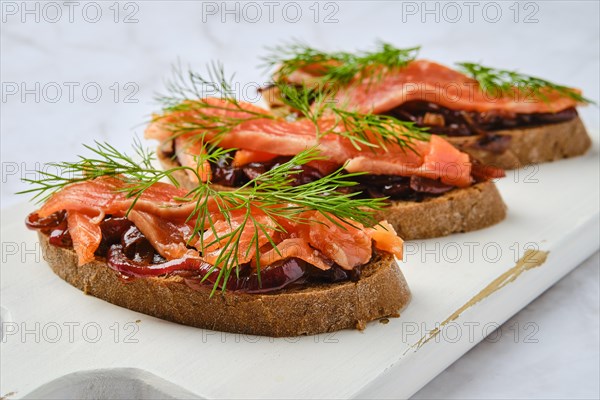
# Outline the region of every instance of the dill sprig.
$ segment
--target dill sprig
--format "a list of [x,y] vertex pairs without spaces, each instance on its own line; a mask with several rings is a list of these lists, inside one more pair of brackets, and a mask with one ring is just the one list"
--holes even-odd
[[[388,144],[394,144],[402,148],[414,151],[414,141],[425,141],[429,140],[428,128],[416,126],[413,122],[403,121],[391,116],[357,112],[347,110],[343,107],[338,107],[335,102],[331,100],[331,89],[315,89],[305,85],[289,85],[282,81],[278,81],[274,83],[282,94],[281,98],[284,103],[301,114],[315,124],[319,138],[330,133],[346,138],[359,152],[365,147],[372,150],[379,148],[388,152]],[[336,123],[331,124],[331,128],[322,130],[319,124],[319,119],[325,115],[330,115]]]
[[172,66],[172,77],[165,82],[167,94],[157,94],[154,99],[163,105],[165,111],[176,109],[183,103],[190,99],[202,99],[206,97],[218,97],[233,102],[237,102],[233,82],[235,74],[233,74],[228,77],[225,72],[224,65],[219,61],[213,61],[206,65],[206,75],[203,75],[188,68],[184,70],[180,62]]
[[319,122],[326,110],[332,103],[332,90],[325,87],[311,85],[311,87],[304,85],[301,86],[291,85],[281,81],[276,81],[274,84],[280,92],[282,101],[294,110],[298,111],[301,115],[309,120],[315,125],[317,138],[321,137],[330,131],[322,132]]
[[[236,96],[234,81],[235,74],[227,75],[222,62],[214,61],[207,65],[205,75],[190,69],[184,70],[179,62],[173,67],[172,78],[166,81],[166,94],[160,94],[155,96],[156,101],[162,105],[162,114],[154,117],[153,121],[163,123],[173,134],[173,138],[186,133],[192,132],[200,136],[202,142],[207,132],[216,135],[214,142],[240,124],[254,119],[269,118],[275,118],[267,110],[257,111],[243,106]],[[223,101],[219,102],[211,101],[216,98]]]
[[[91,156],[78,155],[78,162],[57,162],[47,163],[43,169],[36,171],[38,179],[23,178],[22,181],[36,186],[19,192],[17,194],[34,193],[33,199],[38,203],[46,202],[53,194],[70,184],[87,181],[100,177],[119,177],[128,182],[148,182],[154,180],[158,181],[166,177],[175,185],[179,186],[178,182],[170,175],[161,170],[155,169],[152,164],[155,158],[154,153],[149,148],[144,148],[136,136],[133,147],[134,157],[120,151],[108,143],[95,141],[95,146],[83,144],[84,148],[91,152]],[[50,171],[59,171],[58,175]]]
[[554,83],[540,78],[519,73],[518,71],[498,69],[481,65],[477,63],[463,62],[457,64],[463,72],[469,75],[475,79],[483,90],[492,95],[497,95],[510,96],[515,94],[513,89],[529,90],[536,97],[544,101],[548,101],[546,90],[555,91],[563,96],[568,97],[580,103],[595,103],[591,100],[586,98],[582,95],[572,88]]
[[[242,123],[259,119],[272,119],[276,118],[265,110],[264,113],[246,109],[239,104],[228,101],[220,105],[214,103],[206,99],[197,99],[193,100],[189,100],[176,106],[171,107],[167,113],[154,118],[153,122],[160,122],[171,134],[170,139],[174,139],[182,135],[192,133],[196,141],[205,143],[207,135],[210,135],[212,143],[217,143],[225,135],[230,132]],[[208,110],[222,111],[218,113],[204,112]],[[232,111],[237,113],[232,115]]]
[[372,114],[363,114],[334,107],[332,109],[343,129],[337,130],[336,134],[348,139],[357,150],[362,150],[362,145],[372,150],[379,148],[388,151],[387,145],[390,144],[398,145],[401,149],[406,149],[416,152],[414,145],[414,141],[425,141],[429,140],[430,135],[427,127],[419,127],[412,122],[402,121],[392,116]]
[[337,85],[346,85],[356,78],[361,79],[367,76],[371,78],[376,76],[372,70],[382,67],[389,69],[402,68],[415,59],[420,49],[420,46],[409,48],[397,48],[388,43],[378,42],[374,51],[361,51],[353,53],[340,51],[334,52],[324,52],[299,42],[295,42],[272,47],[266,49],[270,52],[262,58],[264,67],[269,68],[278,66],[277,76],[283,79],[294,72],[309,67],[313,68],[319,73],[317,78],[320,82]]
[[[62,172],[58,174],[50,173],[48,167],[41,170],[37,179],[23,179],[35,187],[18,193],[33,193],[36,200],[41,201],[71,184],[108,176],[122,179],[126,183],[120,191],[133,200],[128,212],[134,208],[135,204],[145,191],[161,180],[167,179],[177,186],[174,174],[178,171],[190,171],[198,177],[199,184],[184,196],[175,200],[192,203],[194,207],[187,220],[195,224],[188,245],[198,239],[201,251],[220,243],[219,254],[206,279],[215,269],[219,271],[213,287],[213,295],[221,285],[223,292],[232,273],[239,276],[240,266],[240,238],[249,226],[251,238],[243,256],[248,255],[251,249],[256,249],[257,271],[260,280],[260,244],[259,240],[261,233],[276,248],[274,239],[269,231],[285,232],[285,228],[276,221],[281,217],[296,223],[311,223],[300,214],[311,210],[321,213],[335,224],[356,222],[367,225],[374,225],[373,211],[381,210],[385,205],[385,199],[364,199],[355,197],[359,193],[345,193],[339,189],[354,186],[353,178],[361,173],[345,174],[342,169],[313,182],[299,186],[292,186],[294,175],[301,172],[297,167],[312,161],[324,159],[315,148],[308,149],[239,188],[231,191],[214,189],[210,181],[202,183],[199,171],[190,167],[180,166],[165,170],[158,170],[153,167],[154,153],[142,147],[139,141],[134,141],[134,158],[108,144],[96,142],[96,146],[84,146],[93,153],[91,157],[79,156],[79,161],[54,163],[48,166],[60,168]],[[231,229],[223,234],[218,232],[213,214],[209,205],[216,205],[219,213]],[[226,150],[216,149],[197,156],[197,163],[219,159]],[[236,212],[242,214],[242,219],[233,223],[233,216]],[[208,231],[215,239],[208,242],[204,236]],[[257,214],[267,216],[267,222],[257,218]],[[331,215],[341,220],[334,220]]]

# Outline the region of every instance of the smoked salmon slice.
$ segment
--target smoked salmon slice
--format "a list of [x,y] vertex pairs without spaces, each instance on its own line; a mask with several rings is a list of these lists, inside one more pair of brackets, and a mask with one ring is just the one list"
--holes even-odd
[[[197,141],[199,134],[206,141],[216,140],[217,146],[245,151],[239,156],[249,160],[253,157],[261,158],[265,155],[264,150],[268,148],[268,153],[283,156],[294,156],[307,149],[317,147],[329,162],[339,167],[347,163],[346,168],[352,172],[366,172],[385,175],[414,175],[439,178],[445,183],[451,182],[460,188],[472,184],[471,166],[467,155],[453,148],[450,144],[443,146],[444,139],[438,138],[433,145],[424,141],[412,140],[413,150],[408,150],[397,145],[389,144],[386,150],[357,149],[347,138],[329,132],[345,129],[337,125],[335,118],[325,116],[319,120],[317,126],[310,120],[304,119],[290,121],[272,116],[256,117],[241,123],[217,138],[218,133],[205,130],[191,131],[179,137]],[[183,112],[157,118],[150,124],[145,133],[146,138],[157,139],[164,143],[174,137],[168,125],[175,120],[192,124],[204,112],[213,114],[213,109],[197,109],[195,113]],[[240,113],[239,108],[252,110],[256,114],[256,106],[240,102],[234,107],[223,99],[219,105],[223,118],[237,118]],[[452,171],[454,175],[447,178],[443,175],[445,171]],[[215,104],[212,99],[209,104]]]
[[[370,262],[373,247],[401,255],[402,239],[394,238],[393,229],[366,228],[357,222],[344,221],[332,215],[313,211],[303,212],[300,216],[301,222],[280,217],[268,216],[254,206],[251,210],[232,210],[226,219],[216,208],[209,208],[211,223],[204,232],[194,236],[194,219],[189,220],[195,203],[180,201],[186,192],[167,183],[156,183],[150,186],[126,216],[148,240],[159,254],[168,260],[187,258],[198,258],[215,265],[220,257],[233,257],[239,264],[250,263],[255,266],[257,258],[262,266],[267,266],[286,258],[300,258],[320,269],[329,269],[335,263],[347,270]],[[39,217],[47,216],[59,211],[66,211],[68,227],[80,266],[92,261],[102,240],[102,230],[100,226],[106,216],[125,216],[133,199],[126,197],[123,190],[129,183],[117,178],[97,178],[92,180],[69,185],[53,195],[37,212]],[[244,224],[247,219],[252,222]]]
[[393,226],[386,221],[381,221],[380,223],[371,228],[366,229],[367,234],[371,237],[375,244],[375,246],[381,250],[394,254],[398,259],[402,259],[403,253],[403,240],[398,236]]
[[192,237],[193,227],[183,221],[177,222],[165,219],[142,211],[133,210],[129,213],[128,217],[152,244],[155,249],[160,255],[169,260],[182,258],[187,255],[193,256],[197,256],[197,252],[191,251],[186,246],[187,241]]
[[392,152],[384,153],[376,157],[371,157],[366,153],[352,158],[347,162],[345,169],[349,172],[366,172],[377,175],[394,175],[407,176],[416,175],[434,179],[439,179],[444,183],[461,187],[470,185],[471,163],[467,154],[461,152],[439,136],[432,136],[429,142],[418,142],[417,152],[408,151],[404,152]]
[[73,244],[73,247],[78,257],[78,265],[81,266],[95,259],[95,251],[96,251],[102,239],[102,233],[98,223],[102,221],[94,221],[94,218],[86,214],[75,211],[69,211],[67,215],[67,221],[69,228],[69,232],[71,236]]
[[[335,100],[349,110],[379,114],[393,109],[407,102],[416,100],[432,102],[450,109],[479,112],[496,111],[506,113],[549,113],[558,112],[578,105],[575,100],[556,91],[549,90],[544,92],[545,97],[544,101],[535,98],[525,90],[518,91],[509,96],[484,92],[476,80],[460,72],[440,64],[426,60],[414,60],[405,67],[392,70],[374,71],[373,75],[378,74],[377,79],[366,77],[340,88],[335,96]],[[296,84],[310,84],[318,75],[313,68],[313,73],[306,71],[296,71],[285,78],[288,82]]]
[[[176,152],[176,156],[182,165],[191,166],[197,166],[195,168],[202,182],[210,181],[211,177],[211,169],[210,164],[206,159],[198,166],[197,159],[198,155],[204,154],[204,149],[201,142],[190,140],[186,140],[182,137],[178,137],[174,140]],[[192,171],[186,170],[186,173],[191,182],[198,184],[199,182],[198,177]]]
[[[214,223],[213,227],[205,232],[203,236],[205,254],[204,259],[211,264],[216,265],[219,257],[228,256],[222,252],[228,242],[234,243],[232,257],[235,257],[239,263],[245,263],[250,261],[256,254],[257,250],[269,242],[269,237],[273,237],[276,226],[275,221],[265,215],[255,215],[251,217],[261,226],[261,229],[255,231],[253,223],[248,223],[241,227],[246,217],[244,214],[239,214],[228,220],[220,220]],[[229,246],[226,251],[230,251],[233,246]]]
[[246,165],[253,162],[262,162],[269,161],[279,156],[278,154],[261,151],[245,150],[238,150],[235,154],[233,161],[233,166],[240,167]]
[[[133,197],[128,198],[123,190],[128,184],[121,179],[108,177],[106,178],[99,178],[69,185],[62,190],[54,194],[38,211],[39,217],[46,217],[56,212],[64,210],[73,210],[97,217],[101,221],[106,214],[123,216],[134,201]],[[136,210],[146,211],[159,216],[175,218],[187,218],[193,210],[195,204],[179,200],[187,194],[186,190],[178,188],[173,185],[159,182],[145,191],[136,203]]]
[[372,239],[366,232],[361,224],[354,222],[351,224],[342,221],[336,217],[332,216],[326,217],[325,215],[314,212],[311,220],[316,223],[310,225],[310,229],[303,231],[304,235],[312,246],[320,249],[323,254],[335,262],[343,268],[349,270],[357,266],[366,264],[370,259],[372,255]]
[[264,253],[260,257],[260,265],[263,266],[269,265],[287,258],[298,258],[305,261],[314,266],[322,270],[326,270],[331,267],[331,263],[317,250],[309,246],[306,240],[299,238],[289,238],[291,239],[286,239],[277,245],[277,249],[272,249]]

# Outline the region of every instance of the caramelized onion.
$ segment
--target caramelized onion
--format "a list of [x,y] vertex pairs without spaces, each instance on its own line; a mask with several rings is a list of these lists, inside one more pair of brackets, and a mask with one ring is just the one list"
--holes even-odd
[[152,264],[155,256],[155,251],[151,244],[142,233],[135,225],[131,225],[122,235],[121,240],[123,251],[129,259],[146,264]]
[[337,265],[333,264],[329,270],[321,270],[302,260],[295,258],[288,258],[262,269],[260,273],[260,283],[257,272],[253,272],[248,276],[237,279],[233,285],[229,281],[227,288],[231,290],[239,291],[249,293],[265,293],[280,290],[294,284],[299,284],[307,282],[321,282],[332,283],[350,280],[355,281],[359,279],[361,271],[360,266],[350,271],[346,271]]
[[52,214],[48,217],[42,218],[36,213],[30,213],[26,219],[26,227],[32,230],[37,230],[46,231],[52,228],[58,227],[62,222],[66,220],[66,211],[63,210]]
[[[348,279],[347,275],[339,268],[330,273],[318,271],[302,260],[291,258],[265,268],[260,273],[260,280],[257,271],[239,275],[239,279],[233,271],[225,285],[227,290],[251,294],[266,293],[280,290],[292,284],[303,282],[313,274],[317,280],[335,282]],[[198,258],[184,258],[157,264],[149,264],[127,258],[122,245],[116,244],[109,249],[107,257],[109,267],[128,277],[154,277],[171,274],[184,277],[186,284],[192,288],[197,290],[203,287],[211,287],[217,281],[220,270],[215,269],[211,265]],[[218,289],[223,289],[222,277]],[[344,276],[339,275],[340,271]]]
[[[577,117],[577,112],[575,108],[569,108],[556,113],[537,113],[523,114],[494,111],[482,112],[470,112],[459,110],[452,110],[431,102],[417,100],[407,102],[386,113],[399,119],[413,122],[419,126],[428,126],[431,133],[452,136],[488,135],[492,132],[505,129],[512,129],[558,123],[568,121]],[[432,124],[432,115],[435,115],[436,123]],[[443,126],[436,122],[443,121]]]
[[291,258],[269,266],[261,270],[260,275],[260,282],[256,271],[248,276],[237,279],[233,276],[234,284],[232,290],[235,290],[250,293],[262,293],[279,290],[305,277],[308,269],[308,264],[302,260]]
[[[211,164],[211,168],[213,176],[213,183],[225,186],[234,187],[238,187],[282,164],[290,160],[293,157],[281,156],[265,162],[253,162],[239,167],[232,165],[232,156],[223,157],[216,162]],[[294,186],[305,184],[322,178],[324,176],[318,169],[305,165],[293,167],[293,171],[300,171],[290,176],[292,180],[291,184]]]
[[125,275],[139,277],[150,277],[163,275],[177,271],[204,271],[208,272],[213,266],[197,258],[185,258],[173,260],[158,264],[148,264],[141,261],[129,259],[125,253],[121,244],[117,244],[110,247],[107,254],[107,263],[110,268]]
[[69,231],[66,217],[67,215],[65,210],[56,212],[47,217],[42,218],[36,213],[29,214],[26,220],[27,229],[38,230],[49,236],[49,243],[55,246],[69,248],[67,247],[72,247],[72,240]]
[[66,218],[50,231],[49,236],[49,243],[54,246],[67,248],[72,247],[73,244],[71,236],[69,232],[68,226]]
[[133,224],[131,221],[124,217],[109,217],[100,223],[100,227],[102,232],[103,239],[110,244],[115,244],[121,241],[121,238],[123,235]]
[[413,175],[410,179],[410,188],[417,192],[433,194],[437,195],[442,194],[454,189],[454,186],[449,185],[445,184],[438,180],[431,179]]
[[122,235],[134,224],[125,217],[109,217],[100,223],[102,235],[102,240],[95,254],[99,256],[104,257],[111,245],[120,243]]

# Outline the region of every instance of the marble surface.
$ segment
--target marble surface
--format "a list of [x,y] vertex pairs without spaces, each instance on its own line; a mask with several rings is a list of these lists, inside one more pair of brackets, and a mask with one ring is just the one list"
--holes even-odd
[[[223,60],[229,73],[235,72],[241,98],[253,99],[252,88],[266,81],[268,76],[258,66],[263,48],[296,38],[327,50],[369,48],[376,38],[401,46],[423,45],[421,56],[449,64],[458,61],[475,61],[526,72],[583,89],[586,96],[599,101],[599,2],[474,2],[450,7],[441,2],[341,2],[249,3],[140,1],[134,2],[82,2],[75,4],[2,1],[1,60],[2,99],[0,121],[2,172],[1,206],[5,207],[25,200],[13,194],[24,187],[19,178],[27,177],[44,162],[70,159],[81,150],[81,144],[104,139],[119,147],[128,147],[133,134],[142,135],[144,122],[158,107],[152,97],[163,89],[171,67],[178,60],[201,71],[209,60]],[[500,339],[481,343],[415,395],[419,398],[493,398],[526,397],[539,398],[598,398],[598,253],[503,326]],[[538,325],[537,344],[514,340],[515,323],[521,328],[530,321]],[[599,129],[598,107],[592,106],[580,111],[588,128]]]

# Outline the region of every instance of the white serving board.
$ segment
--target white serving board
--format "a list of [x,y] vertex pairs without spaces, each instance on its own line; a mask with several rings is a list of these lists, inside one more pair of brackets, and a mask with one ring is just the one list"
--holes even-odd
[[[16,398],[354,398],[408,397],[599,248],[599,167],[598,136],[595,132],[593,149],[585,156],[510,172],[498,185],[509,208],[508,218],[499,225],[480,231],[406,244],[406,255],[401,267],[413,292],[413,301],[398,319],[371,323],[364,332],[347,330],[331,334],[287,339],[277,339],[220,333],[178,325],[124,309],[83,294],[54,275],[41,258],[34,234],[23,227],[23,219],[34,207],[27,204],[2,210],[2,264],[0,268],[2,325],[0,397]],[[541,251],[523,263],[518,261],[529,247]],[[437,336],[430,331],[445,321]]]

